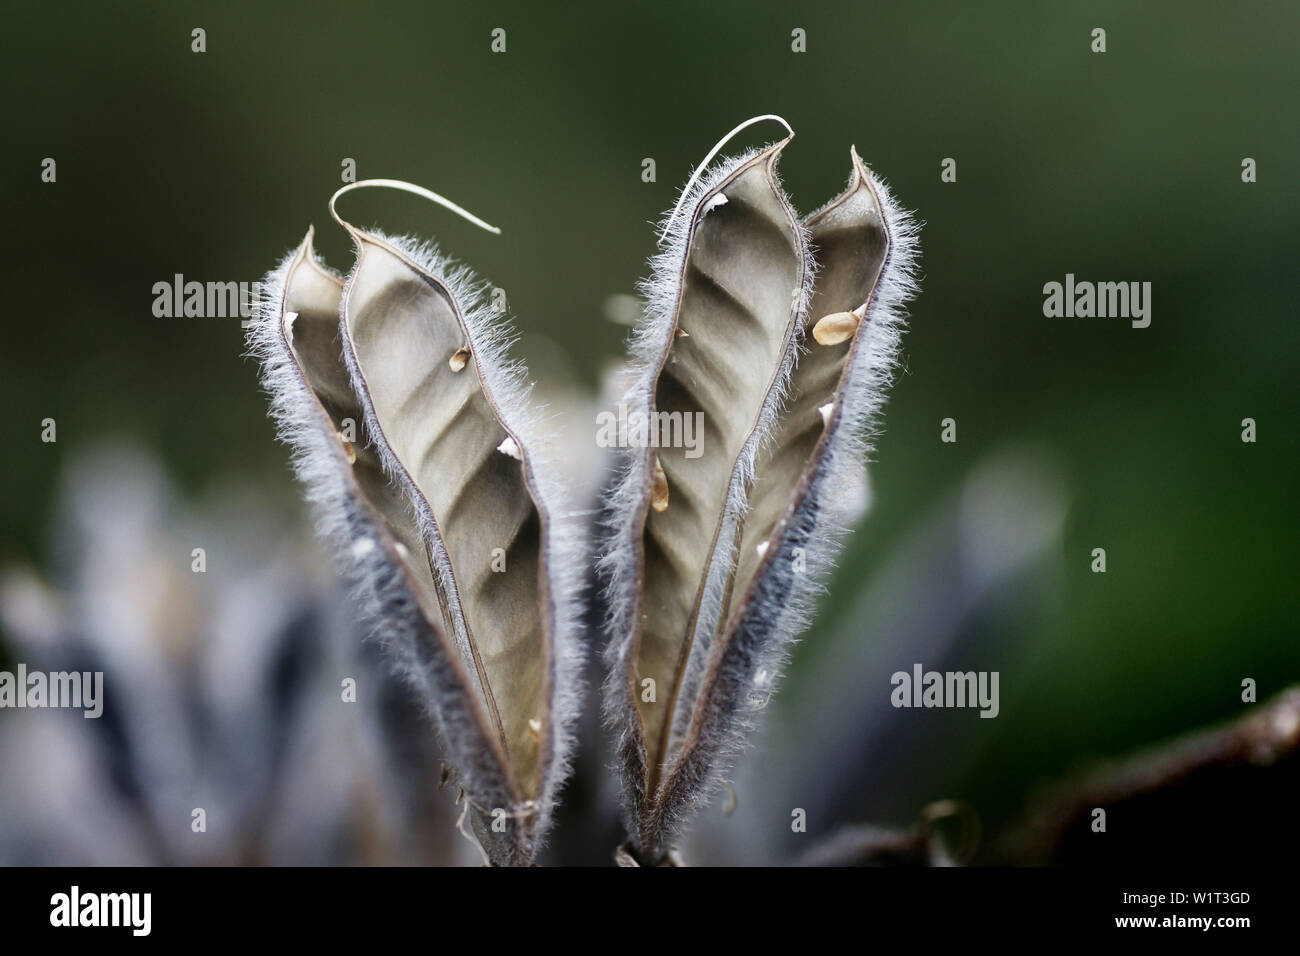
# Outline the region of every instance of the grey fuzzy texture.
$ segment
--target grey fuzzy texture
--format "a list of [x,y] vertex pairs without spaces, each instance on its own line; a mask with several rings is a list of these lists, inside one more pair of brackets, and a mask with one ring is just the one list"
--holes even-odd
[[[650,489],[651,449],[628,449],[604,501],[602,536],[605,545],[596,569],[602,586],[609,643],[605,651],[608,674],[604,690],[604,717],[616,736],[626,824],[645,854],[656,857],[663,851],[660,836],[666,832],[655,795],[646,793],[644,780],[647,758],[635,697],[633,649],[640,598],[638,584],[643,558],[642,537]],[[692,185],[677,217],[666,216],[660,227],[665,248],[651,259],[651,274],[638,287],[646,302],[642,320],[633,331],[630,344],[634,382],[625,398],[630,413],[651,414],[661,364],[675,334],[683,271],[697,222],[708,213],[704,203],[729,177],[760,154],[783,147],[785,142],[716,161],[716,165]],[[744,509],[758,451],[771,434],[787,390],[812,289],[814,266],[806,235],[777,181],[774,185],[793,222],[803,260],[800,294],[791,301],[795,330],[731,476],[718,542],[726,542],[710,559],[678,708],[691,710],[726,594],[728,578],[736,557],[731,543]]]
[[[281,330],[286,274],[297,252],[286,257],[266,278],[258,318],[248,331],[248,351],[258,359],[279,437],[293,449],[293,466],[316,516],[318,531],[332,547],[361,617],[386,648],[433,718],[446,752],[472,802],[481,812],[497,807],[533,820],[525,838],[503,844],[478,827],[495,863],[527,863],[533,858],[549,827],[554,801],[569,765],[580,694],[578,630],[581,613],[578,598],[583,560],[581,531],[554,482],[536,481],[540,507],[546,508],[550,609],[552,624],[552,720],[543,761],[543,779],[536,807],[516,807],[515,789],[488,732],[477,692],[455,644],[423,613],[399,547],[359,488],[330,420],[309,386]],[[493,395],[511,415],[507,427],[527,454],[530,468],[544,470],[545,452],[538,416],[529,414],[521,367],[506,358],[510,335],[482,301],[484,286],[432,250],[406,240],[385,240],[403,249],[447,287],[464,312],[485,379],[501,392]],[[379,441],[372,408],[363,400],[366,434],[392,478],[392,453]],[[423,517],[414,507],[410,518],[425,533]],[[347,357],[355,381],[355,361]]]
[[[571,767],[577,719],[581,709],[581,635],[583,583],[587,559],[581,515],[569,498],[553,453],[548,421],[532,402],[526,365],[509,353],[517,337],[507,317],[494,308],[490,300],[491,284],[476,277],[470,268],[443,255],[434,243],[367,230],[368,236],[390,246],[445,289],[464,322],[482,385],[499,413],[503,427],[521,449],[526,479],[543,520],[548,578],[546,585],[548,607],[538,610],[549,615],[551,640],[551,720],[543,730],[542,780],[535,804],[499,803],[487,806],[505,808],[509,817],[533,818],[532,841],[535,853],[549,828],[558,792]],[[374,443],[388,478],[403,487],[419,525],[422,539],[428,542],[455,618],[461,615],[450,561],[424,496],[385,442]],[[347,328],[341,320],[340,329],[344,358],[372,440],[382,434]],[[456,639],[463,653],[468,640],[462,630]],[[354,272],[342,291],[345,304]]]
[[[708,801],[737,757],[779,680],[796,637],[807,627],[848,529],[838,504],[840,490],[856,482],[879,428],[888,390],[894,378],[907,301],[915,295],[919,229],[912,215],[899,207],[884,183],[868,172],[889,239],[889,251],[863,321],[826,436],[824,454],[806,477],[806,491],[793,499],[785,517],[778,525],[734,627],[717,647],[694,708],[688,745],[679,755],[665,783],[661,826],[668,833],[676,832],[694,810]],[[796,548],[805,550],[806,572],[795,573],[791,559]]]

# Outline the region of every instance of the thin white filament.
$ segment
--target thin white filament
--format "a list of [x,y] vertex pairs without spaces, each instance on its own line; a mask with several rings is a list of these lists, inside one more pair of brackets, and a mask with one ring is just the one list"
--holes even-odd
[[346,225],[336,212],[335,205],[338,198],[347,192],[357,189],[371,187],[389,188],[409,192],[427,199],[450,210],[475,225],[493,234],[501,235],[501,229],[492,225],[477,217],[465,209],[435,192],[404,181],[389,179],[368,179],[344,185],[334,193],[329,202],[329,209],[335,220],[346,227]]
[[735,127],[721,138],[692,173],[664,227],[658,241],[660,247],[681,210],[681,206],[708,165],[734,136],[748,127],[767,120],[779,122],[792,137],[794,132],[786,120],[776,114],[765,114],[748,119]]

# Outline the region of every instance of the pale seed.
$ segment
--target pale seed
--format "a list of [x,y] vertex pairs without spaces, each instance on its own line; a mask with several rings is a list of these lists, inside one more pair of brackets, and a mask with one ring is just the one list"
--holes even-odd
[[357,456],[354,445],[350,442],[340,433],[335,433],[343,448],[346,457],[349,464],[355,464]]
[[855,313],[846,311],[832,314],[823,317],[815,325],[813,331],[814,338],[819,344],[828,346],[839,344],[853,337],[860,323],[860,319]]
[[669,489],[666,474],[657,455],[654,460],[652,480],[652,493],[651,504],[654,511],[661,514],[667,509],[669,502]]
[[507,436],[497,447],[496,451],[518,460],[522,460],[522,455],[519,447],[513,437]]

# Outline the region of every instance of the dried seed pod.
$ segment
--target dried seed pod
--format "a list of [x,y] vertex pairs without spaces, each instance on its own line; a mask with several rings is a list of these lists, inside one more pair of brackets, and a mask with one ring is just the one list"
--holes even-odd
[[[549,826],[559,785],[566,772],[576,710],[581,540],[543,441],[519,368],[504,354],[509,331],[473,276],[428,248],[355,228],[334,214],[356,243],[359,258],[347,282],[318,264],[308,239],[266,280],[269,293],[249,334],[252,351],[259,357],[281,435],[294,446],[297,471],[341,556],[363,611],[433,715],[471,804],[476,835],[495,864],[529,864]],[[367,442],[354,448],[354,467],[335,437],[346,417],[361,423]],[[473,350],[476,375],[461,374],[439,357]],[[499,833],[489,823],[493,809],[505,809],[509,825]],[[509,572],[496,572],[490,551],[505,551]],[[371,181],[345,186],[386,185],[392,181]]]
[[[628,408],[651,422],[698,422],[702,444],[693,450],[680,441],[658,441],[658,447],[633,449],[624,463],[622,480],[606,502],[608,540],[602,565],[611,624],[606,710],[619,729],[626,811],[635,842],[649,860],[666,853],[665,837],[685,808],[661,800],[661,787],[672,757],[673,714],[692,673],[702,671],[730,575],[718,543],[733,540],[758,446],[774,419],[795,355],[804,297],[811,289],[811,262],[799,223],[779,186],[775,166],[787,140],[724,162],[687,189],[665,226],[665,251],[654,260],[652,277],[641,287],[647,299],[646,316],[635,337],[637,378],[627,398]],[[641,676],[654,676],[660,689],[653,702],[642,699]],[[668,508],[668,489],[685,503]],[[675,334],[689,326],[688,338]]]
[[[634,341],[642,376],[628,403],[649,415],[699,412],[711,442],[698,462],[673,449],[658,449],[666,479],[689,504],[660,513],[654,505],[655,461],[633,453],[606,504],[608,535],[602,566],[611,625],[606,710],[619,735],[628,825],[639,860],[665,859],[673,834],[716,787],[778,679],[788,644],[803,626],[838,537],[841,484],[856,469],[891,376],[903,303],[911,293],[915,229],[853,152],[849,189],[801,225],[794,220],[772,172],[783,143],[727,163],[686,191],[665,228],[668,248],[654,263],[646,318]],[[823,344],[849,343],[848,348],[812,348],[793,363],[799,329]],[[653,675],[662,690],[648,703],[638,695],[640,675]],[[683,315],[692,329],[691,339],[672,341]],[[725,190],[727,204],[713,202]]]
[[884,403],[896,359],[905,302],[913,293],[916,229],[910,216],[895,205],[886,188],[851,150],[852,174],[846,191],[804,221],[816,256],[817,273],[809,315],[864,315],[848,349],[809,349],[798,360],[779,419],[755,466],[745,517],[734,541],[735,564],[725,609],[713,641],[714,652],[693,693],[693,708],[678,710],[673,738],[681,741],[678,759],[665,785],[665,800],[690,804],[722,771],[741,745],[751,719],[735,698],[762,673],[766,692],[774,686],[792,639],[807,623],[816,596],[845,530],[847,487],[859,479],[863,454]]

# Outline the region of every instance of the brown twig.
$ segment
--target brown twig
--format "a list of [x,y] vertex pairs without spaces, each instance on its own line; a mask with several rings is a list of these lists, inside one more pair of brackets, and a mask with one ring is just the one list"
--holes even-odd
[[1260,782],[1259,770],[1284,763],[1300,754],[1300,687],[1291,687],[1265,704],[1253,705],[1249,714],[1225,725],[1192,733],[1170,743],[1150,748],[1125,759],[1103,763],[1079,777],[1054,783],[1031,799],[1026,816],[1005,830],[992,849],[993,862],[1025,864],[1096,861],[1066,847],[1093,832],[1090,825],[1095,809],[1140,808],[1143,821],[1164,820],[1173,828],[1188,806],[1204,815],[1216,809],[1222,810],[1221,794],[1241,796],[1251,781]]

